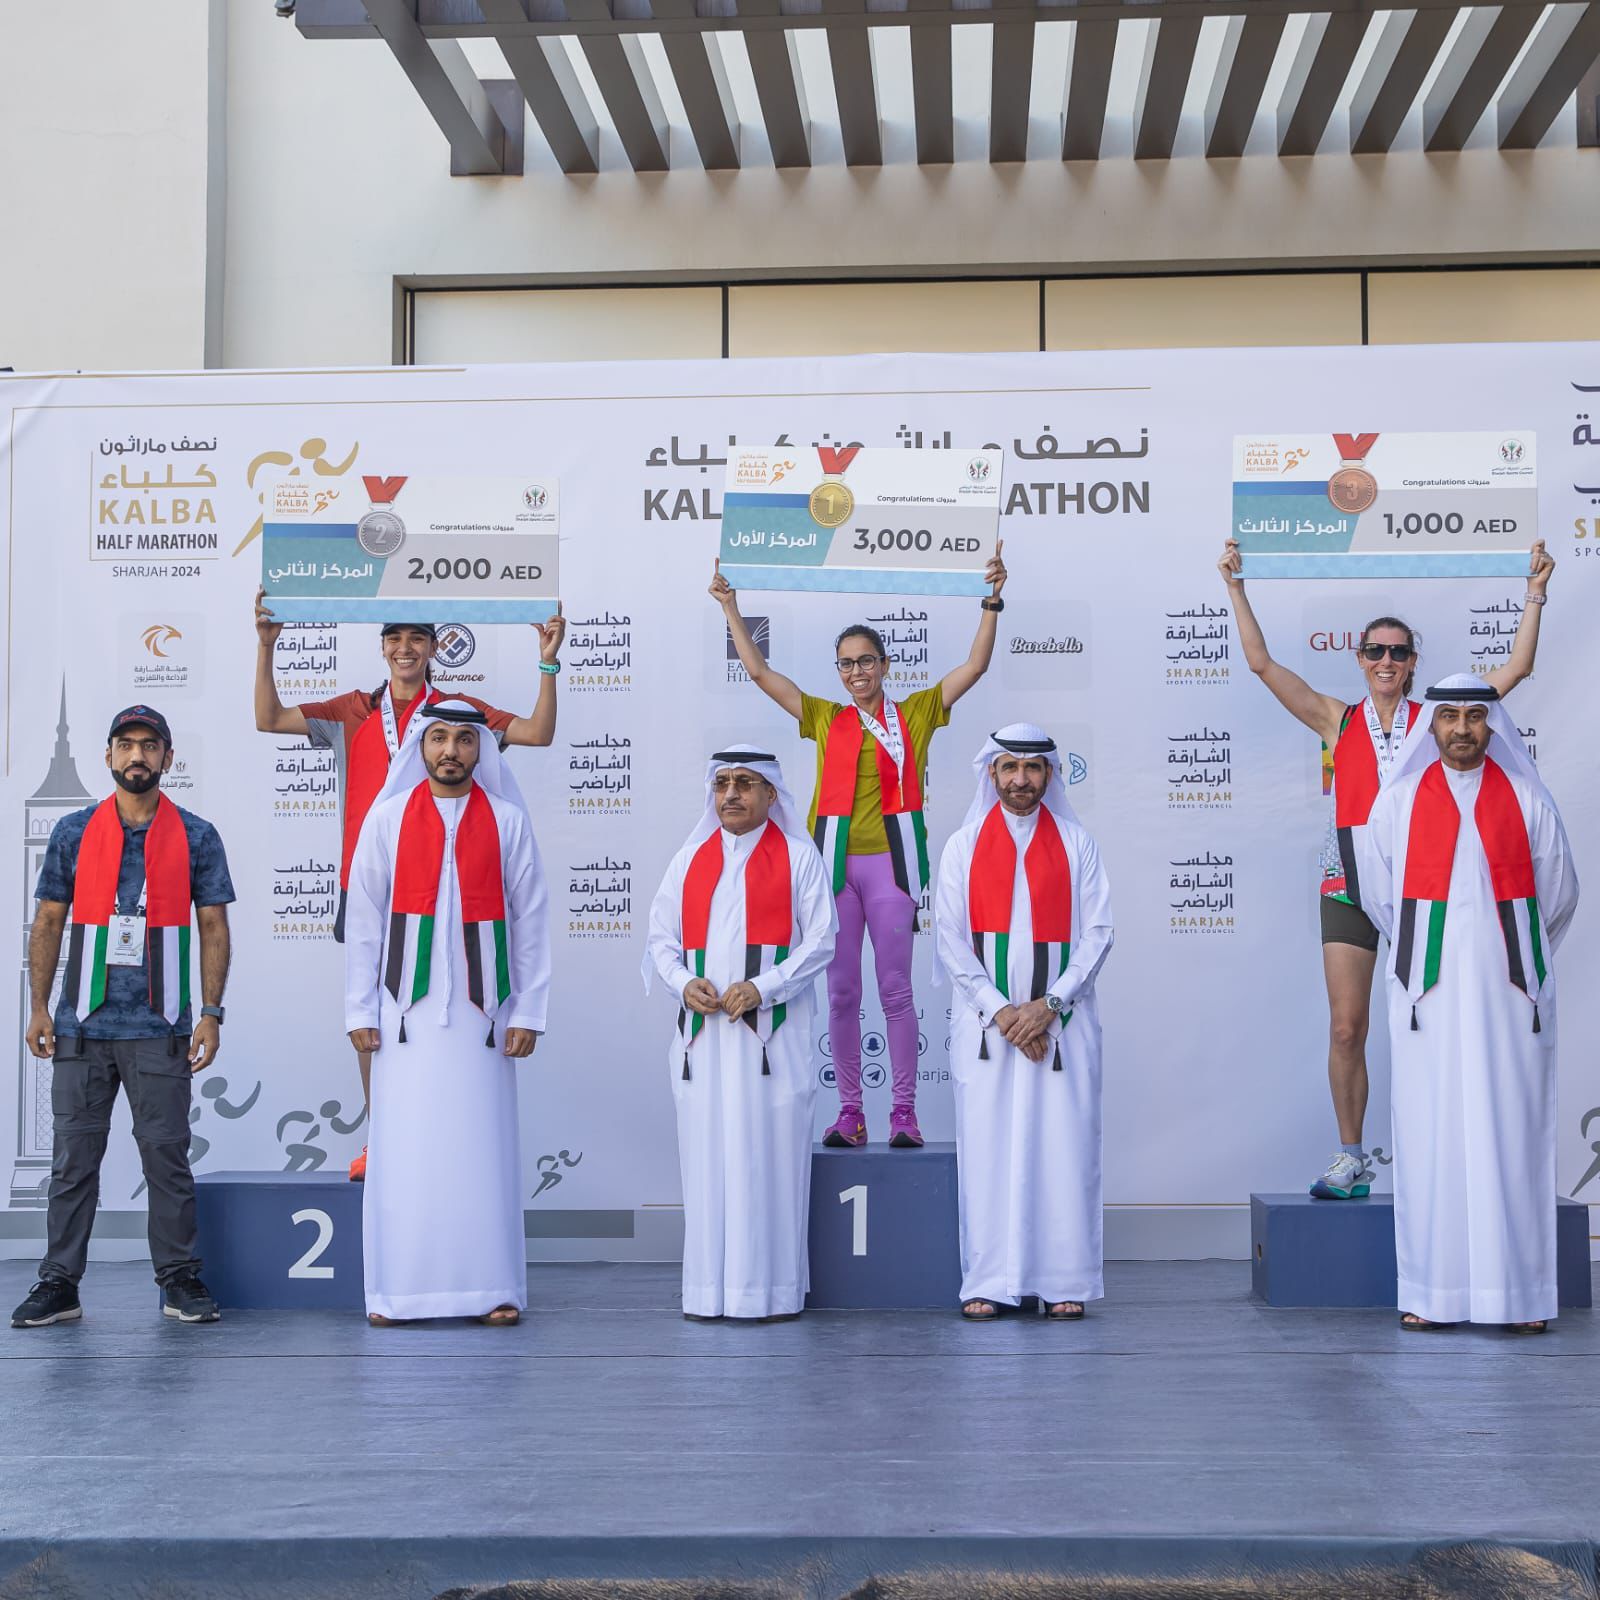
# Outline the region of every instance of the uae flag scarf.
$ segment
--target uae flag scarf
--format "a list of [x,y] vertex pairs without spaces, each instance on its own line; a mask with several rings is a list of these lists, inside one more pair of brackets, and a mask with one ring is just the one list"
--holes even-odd
[[[187,835],[176,806],[162,794],[144,840],[146,959],[151,1006],[173,1026],[190,1003],[191,897],[190,855]],[[97,806],[82,836],[76,865],[70,943],[63,990],[81,1022],[103,1003],[106,993],[110,925],[114,910],[125,834],[112,796]]]
[[391,686],[383,685],[373,696],[374,708],[348,739],[345,781],[344,833],[342,843],[340,887],[347,890],[351,864],[361,825],[383,787],[391,760],[397,752],[411,717],[418,708],[445,698],[430,684],[397,715],[394,708]]
[[[769,819],[745,866],[745,978],[749,981],[787,958],[792,944],[794,912],[788,839],[780,828]],[[711,902],[725,863],[720,829],[704,840],[688,864],[681,895],[681,922],[685,965],[699,978],[705,975]],[[750,1008],[741,1018],[762,1041],[762,1075],[771,1075],[765,1045],[785,1020],[787,1007],[781,1003],[768,1008]],[[706,1017],[680,1006],[678,1025],[684,1048],[683,1079],[690,1079],[689,1049],[705,1028]]]
[[[986,815],[975,842],[968,883],[969,925],[975,953],[993,984],[1010,1001],[1041,999],[1069,964],[1072,934],[1072,879],[1068,856],[1054,815],[1043,806],[1023,860],[1031,910],[1033,946],[1030,992],[1025,998],[1010,995],[1010,931],[1018,851],[1002,806],[997,802]],[[980,1037],[980,1059],[988,1059],[986,1029]],[[1058,1041],[1052,1069],[1062,1070]]]
[[[1369,714],[1370,700],[1346,708],[1333,755],[1335,827],[1343,878],[1327,880],[1321,887],[1324,894],[1343,892],[1354,906],[1360,906],[1356,848],[1356,830],[1365,826],[1380,790],[1381,774]],[[1422,707],[1417,702],[1405,699],[1397,710],[1391,733],[1391,743],[1396,752]]]
[[[929,860],[921,790],[913,744],[900,706],[886,699],[882,705],[885,735],[899,748],[896,754],[886,747],[885,738],[874,734],[874,749],[880,783],[882,812],[896,884],[918,901],[929,880]],[[852,705],[838,710],[825,736],[821,779],[818,790],[814,836],[836,895],[844,888],[850,826],[855,802],[858,765],[869,718]],[[891,717],[898,738],[889,735]]]
[[[1439,979],[1451,876],[1461,816],[1441,761],[1426,768],[1411,805],[1402,901],[1394,945],[1394,972],[1412,1003],[1411,1029],[1418,1029],[1417,1004]],[[1546,975],[1533,864],[1525,820],[1513,786],[1497,762],[1485,759],[1473,817],[1484,848],[1507,955],[1509,982],[1533,1002],[1533,1032],[1541,1031],[1536,999]]]
[[[384,984],[402,1012],[399,1041],[405,1043],[404,1013],[427,993],[446,830],[427,779],[411,792],[403,813],[397,839]],[[455,883],[460,897],[468,992],[472,1004],[492,1019],[486,1044],[494,1044],[493,1016],[510,996],[509,957],[501,843],[495,812],[483,788],[473,783],[455,832]]]

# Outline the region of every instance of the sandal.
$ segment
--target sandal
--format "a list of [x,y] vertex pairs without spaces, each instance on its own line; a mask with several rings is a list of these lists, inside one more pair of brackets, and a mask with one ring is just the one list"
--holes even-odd
[[[1082,1320],[1085,1315],[1085,1308],[1082,1303],[1073,1301],[1062,1301],[1049,1305],[1045,1311],[1047,1320]],[[1076,1309],[1058,1309],[1061,1307],[1072,1307]]]
[[[966,1320],[985,1322],[999,1319],[1000,1313],[998,1305],[982,1298],[975,1298],[963,1302],[961,1306],[961,1316]],[[973,1308],[986,1306],[988,1310],[978,1310]]]
[[1548,1324],[1546,1320],[1541,1319],[1533,1321],[1506,1325],[1506,1331],[1512,1334],[1527,1336],[1544,1334],[1548,1328]]
[[520,1321],[520,1310],[510,1304],[500,1306],[489,1312],[474,1318],[479,1324],[487,1326],[514,1326]]
[[377,1313],[367,1313],[367,1319],[370,1326],[377,1328],[402,1326],[402,1320],[389,1318]]
[[1405,1331],[1439,1331],[1455,1327],[1454,1323],[1432,1321],[1410,1312],[1402,1312],[1400,1318],[1400,1326]]

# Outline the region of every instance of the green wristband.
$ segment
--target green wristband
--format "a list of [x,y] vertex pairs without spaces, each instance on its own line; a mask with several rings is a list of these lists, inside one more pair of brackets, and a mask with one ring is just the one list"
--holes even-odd
[[561,665],[559,661],[555,661],[547,662],[542,660],[538,663],[539,669],[542,673],[553,675],[558,674],[561,669]]

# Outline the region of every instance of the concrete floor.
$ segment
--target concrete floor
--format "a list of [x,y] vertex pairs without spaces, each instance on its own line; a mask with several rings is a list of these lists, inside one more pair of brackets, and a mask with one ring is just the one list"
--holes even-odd
[[[0,1333],[0,1597],[106,1592],[71,1579],[130,1540],[180,1539],[214,1555],[240,1541],[333,1541],[319,1548],[395,1553],[471,1547],[496,1573],[536,1559],[547,1573],[629,1550],[696,1562],[692,1550],[719,1551],[747,1572],[761,1551],[783,1560],[817,1546],[931,1550],[1094,1550],[1102,1562],[1124,1542],[1198,1551],[1390,1547],[1487,1538],[1535,1548],[1559,1579],[1503,1593],[1592,1594],[1600,1518],[1600,1320],[1569,1312],[1541,1339],[1519,1339],[1491,1330],[1403,1334],[1393,1313],[1274,1311],[1250,1301],[1245,1263],[1111,1263],[1106,1298],[1080,1325],[1021,1318],[970,1326],[951,1313],[828,1312],[773,1326],[696,1325],[679,1317],[675,1266],[567,1265],[530,1268],[531,1312],[515,1330],[448,1324],[373,1331],[356,1314],[233,1312],[218,1326],[185,1327],[159,1317],[147,1264],[92,1264],[81,1325]],[[0,1263],[0,1310],[21,1299],[33,1277],[26,1264]],[[438,1566],[382,1589],[337,1588],[338,1593],[434,1594]],[[290,1592],[210,1586],[208,1594]]]

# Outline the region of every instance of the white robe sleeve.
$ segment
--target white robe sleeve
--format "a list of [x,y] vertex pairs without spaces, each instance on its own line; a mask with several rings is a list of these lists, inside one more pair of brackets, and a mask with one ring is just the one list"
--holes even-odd
[[1539,908],[1552,952],[1562,940],[1578,904],[1579,887],[1565,830],[1556,814],[1536,796],[1532,801],[1529,834]]
[[832,959],[837,921],[834,897],[823,868],[820,854],[806,841],[803,845],[790,837],[795,919],[798,937],[787,958],[752,980],[760,995],[762,1010],[786,1002],[809,987]]
[[370,814],[360,832],[351,865],[346,900],[344,955],[346,967],[345,1031],[379,1027],[381,1012],[381,980],[385,933],[391,899],[391,825],[381,816]]
[[1080,927],[1074,926],[1068,966],[1049,989],[1068,1010],[1093,985],[1099,970],[1111,949],[1114,939],[1108,881],[1094,840],[1082,829],[1072,830]]
[[1393,841],[1400,818],[1409,819],[1411,798],[1418,787],[1414,782],[1403,781],[1397,786],[1383,788],[1373,806],[1367,824],[1357,835],[1357,869],[1361,911],[1370,919],[1384,938],[1393,943],[1395,892],[1395,867]]
[[510,993],[504,1026],[543,1032],[546,1027],[548,997],[551,979],[551,953],[548,920],[548,888],[537,843],[531,828],[519,814],[504,865],[505,898],[510,950]]
[[676,998],[681,1001],[684,989],[695,975],[683,961],[682,925],[682,890],[686,867],[685,852],[680,851],[669,864],[651,906],[646,947],[645,987],[649,990],[649,967],[658,973]]
[[996,1013],[1010,1003],[989,978],[979,962],[968,935],[967,888],[970,842],[964,829],[950,839],[941,855],[936,885],[934,932],[938,957],[962,1001],[977,1014],[985,1028]]

